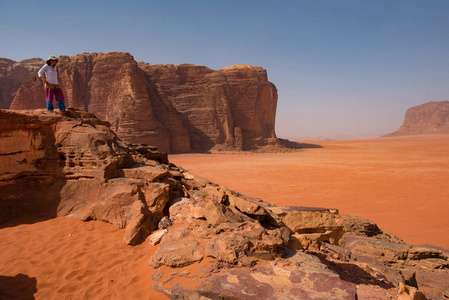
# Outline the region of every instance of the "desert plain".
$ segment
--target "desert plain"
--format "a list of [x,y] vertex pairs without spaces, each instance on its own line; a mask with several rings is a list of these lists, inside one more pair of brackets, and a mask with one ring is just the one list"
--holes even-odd
[[[282,153],[267,153],[245,152],[206,154],[181,154],[168,156],[170,161],[189,170],[194,175],[204,177],[220,185],[280,206],[292,205],[337,208],[342,213],[368,218],[378,224],[380,228],[400,237],[410,244],[431,244],[444,247],[449,247],[449,151],[449,135],[434,136],[418,136],[339,141],[302,142],[304,149]],[[96,221],[84,222],[68,218],[45,220],[27,218],[0,225],[0,289],[3,299],[93,299],[165,299],[165,295],[153,291],[151,276],[154,271],[148,262],[157,247],[145,243],[132,247],[122,243],[123,232],[108,224]]]
[[449,219],[446,215],[449,211],[449,135],[432,135],[338,141],[310,142],[297,142],[304,146],[303,150],[289,153],[259,153],[245,152],[230,154],[190,154],[169,156],[170,161],[187,169],[193,174],[204,177],[219,184],[253,197],[257,197],[280,206],[304,206],[334,208],[339,209],[340,214],[354,215],[369,219],[378,224],[381,229],[401,237],[408,244],[431,244],[449,248]]

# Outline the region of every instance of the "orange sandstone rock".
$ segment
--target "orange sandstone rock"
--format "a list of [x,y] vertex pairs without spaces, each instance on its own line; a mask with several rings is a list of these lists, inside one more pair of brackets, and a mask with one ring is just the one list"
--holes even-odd
[[[274,129],[277,100],[277,91],[275,85],[268,81],[266,71],[261,67],[245,65],[231,66],[215,71],[206,67],[187,64],[175,65],[153,65],[136,61],[129,53],[119,52],[109,53],[84,53],[72,57],[61,56],[59,62],[60,82],[66,98],[66,106],[83,110],[93,113],[98,117],[111,123],[112,128],[123,141],[130,143],[155,145],[162,151],[172,153],[217,150],[251,150],[270,144],[279,144]],[[15,110],[45,107],[45,103],[42,82],[33,76],[19,88],[10,108]]]
[[21,61],[17,62],[9,59],[4,58],[0,58],[0,109],[9,108],[18,89],[22,84],[22,83],[35,76],[37,73],[37,71],[44,65],[45,61],[39,58],[34,58]]

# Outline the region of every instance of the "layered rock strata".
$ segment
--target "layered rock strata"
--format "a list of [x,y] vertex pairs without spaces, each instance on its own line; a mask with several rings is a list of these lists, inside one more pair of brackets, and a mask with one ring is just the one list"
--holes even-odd
[[175,108],[189,132],[191,143],[195,150],[210,149],[250,149],[268,144],[266,139],[275,138],[274,126],[277,101],[277,91],[274,85],[268,81],[266,71],[260,67],[245,65],[237,65],[228,67],[215,71],[205,67],[186,64],[177,66],[169,65],[151,65],[140,62],[139,66],[148,74],[151,82],[155,83],[156,91],[164,103]]
[[154,288],[173,299],[444,299],[449,297],[449,250],[430,246],[413,246],[379,229],[377,225],[365,219],[340,215],[336,209],[297,207],[279,207],[261,200],[249,197],[190,174],[182,168],[169,163],[166,154],[146,145],[126,145],[110,129],[110,124],[82,111],[69,110],[69,116],[47,113],[43,110],[13,112],[0,109],[0,222],[27,215],[50,218],[57,217],[71,217],[83,220],[102,220],[124,230],[124,241],[129,244],[141,243],[150,233],[149,242],[158,244],[158,251],[149,259],[156,272],[152,275]]
[[98,120],[94,115],[80,111],[70,110],[71,117],[49,113],[44,110],[14,112],[1,109],[0,114],[1,137],[0,158],[0,221],[5,221],[22,216],[30,215],[38,217],[49,218],[68,216],[83,220],[100,220],[108,222],[119,228],[126,228],[125,239],[127,243],[134,244],[153,230],[157,220],[161,218],[164,205],[175,190],[169,186],[173,183],[166,155],[143,145],[127,147],[110,128],[111,124]]
[[[245,65],[236,65],[215,71],[206,67],[187,64],[177,65],[153,65],[141,62],[137,63],[130,54],[121,52],[85,54],[70,57],[61,55],[59,62],[60,78],[68,106],[90,112],[111,123],[113,129],[122,140],[131,143],[141,143],[155,145],[163,152],[180,152],[222,150],[251,150],[270,144],[279,144],[274,129],[277,100],[277,89],[268,79],[266,71],[260,67]],[[45,107],[42,82],[33,77],[21,86],[10,108],[15,110],[41,108]]]
[[31,78],[36,76],[37,71],[42,67],[45,62],[39,58],[34,58],[17,62],[9,59],[4,58],[0,58],[0,109],[5,109],[9,108],[14,98],[17,91],[22,84],[24,82]]
[[406,113],[403,125],[396,131],[385,136],[421,135],[432,134],[449,134],[449,101],[442,101],[440,102],[430,102],[409,108]]

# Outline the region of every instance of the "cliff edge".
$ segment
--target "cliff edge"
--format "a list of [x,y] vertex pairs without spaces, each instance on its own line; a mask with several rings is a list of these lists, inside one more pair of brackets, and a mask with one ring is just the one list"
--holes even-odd
[[[275,119],[277,103],[277,91],[275,85],[268,81],[266,70],[258,66],[238,65],[227,67],[216,71],[206,67],[188,64],[174,65],[154,65],[142,62],[136,62],[128,52],[111,52],[109,53],[85,53],[70,57],[60,56],[59,63],[60,83],[66,98],[66,106],[87,111],[110,123],[113,129],[123,141],[131,143],[141,143],[155,145],[162,151],[171,153],[212,151],[217,150],[253,150],[267,145],[280,144],[275,133]],[[9,108],[16,110],[45,108],[45,101],[42,82],[34,75],[22,83]]]
[[403,125],[396,131],[386,135],[386,137],[391,136],[417,135],[436,134],[449,134],[449,101],[441,101],[439,102],[430,102],[409,108],[406,113]]

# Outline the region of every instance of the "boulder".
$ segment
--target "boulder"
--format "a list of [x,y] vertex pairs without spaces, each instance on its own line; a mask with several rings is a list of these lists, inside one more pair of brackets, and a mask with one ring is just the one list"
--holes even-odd
[[173,200],[170,204],[169,209],[169,213],[170,219],[171,221],[182,220],[193,216],[195,207],[196,207],[191,199],[187,198],[178,198]]
[[274,221],[279,226],[284,226],[290,229],[293,233],[291,246],[297,249],[306,249],[310,246],[320,247],[324,242],[336,245],[344,246],[344,223],[338,213],[338,210],[330,209],[303,207],[270,207],[268,210]]
[[243,215],[220,203],[213,201],[208,201],[204,209],[206,212],[205,217],[209,224],[216,225],[223,223],[239,223],[250,219]]
[[195,238],[190,230],[186,228],[173,228],[166,233],[162,238],[158,249],[149,262],[154,268],[158,268],[163,265],[176,268],[186,266],[202,260],[204,256],[203,252],[203,248]]
[[149,242],[150,244],[155,245],[159,243],[164,235],[169,231],[166,229],[159,229],[161,230],[154,231],[149,237]]
[[402,239],[394,235],[381,230],[378,225],[371,221],[370,220],[355,216],[341,215],[341,217],[344,223],[344,229],[346,234],[363,236],[372,237],[382,240],[390,242],[401,243],[406,243]]

